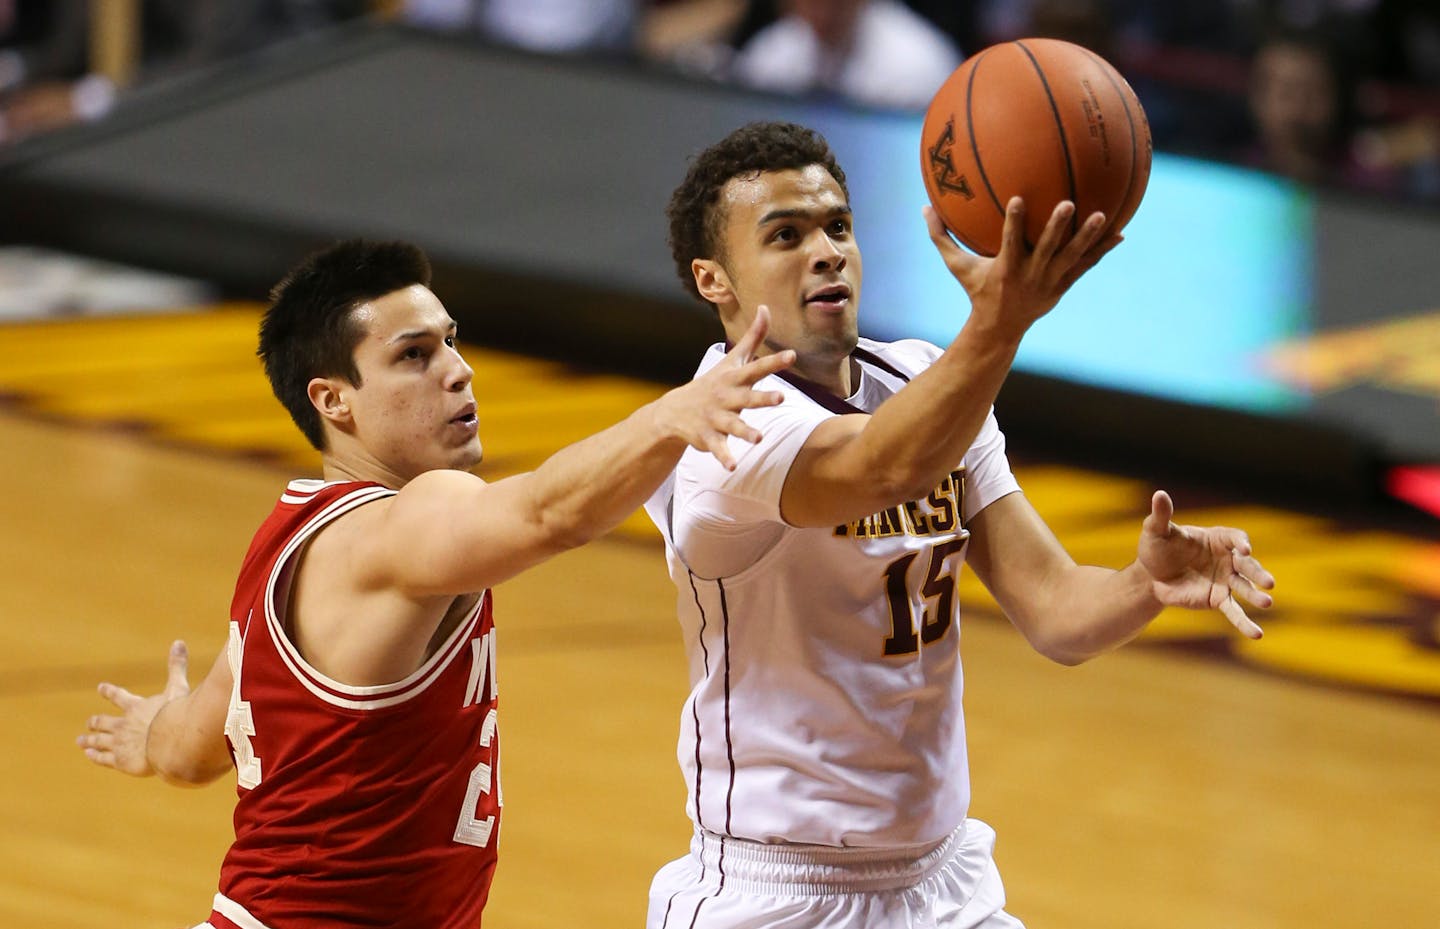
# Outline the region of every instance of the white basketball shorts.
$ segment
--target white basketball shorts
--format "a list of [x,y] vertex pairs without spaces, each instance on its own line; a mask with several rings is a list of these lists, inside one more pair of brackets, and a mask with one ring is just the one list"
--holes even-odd
[[968,819],[948,837],[930,849],[896,850],[764,844],[697,831],[689,855],[665,865],[657,874],[650,890],[647,929],[952,929],[1024,929],[1022,922],[1004,912],[1005,894],[992,854],[995,838],[993,829],[979,820]]

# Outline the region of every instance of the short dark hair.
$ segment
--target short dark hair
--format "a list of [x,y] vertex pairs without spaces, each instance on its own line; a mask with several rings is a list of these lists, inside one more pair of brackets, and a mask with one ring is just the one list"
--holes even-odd
[[826,140],[817,132],[793,123],[779,122],[756,122],[742,126],[696,156],[691,163],[685,179],[673,193],[668,205],[669,241],[678,276],[691,295],[701,300],[690,266],[695,258],[723,257],[723,211],[720,207],[720,192],[731,179],[764,172],[803,168],[812,165],[823,166],[836,181],[847,198],[846,178]]
[[271,304],[260,323],[258,352],[273,391],[312,446],[324,452],[325,439],[320,417],[308,397],[308,384],[314,377],[341,377],[357,387],[362,383],[353,353],[363,334],[352,313],[359,305],[415,284],[430,286],[430,262],[419,248],[406,242],[376,242],[354,239],[341,241],[308,256],[286,274],[270,293]]

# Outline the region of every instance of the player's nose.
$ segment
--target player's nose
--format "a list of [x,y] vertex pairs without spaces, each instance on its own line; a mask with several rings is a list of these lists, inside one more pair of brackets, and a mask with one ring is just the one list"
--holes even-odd
[[449,390],[456,391],[465,389],[472,382],[474,372],[470,365],[463,358],[458,351],[452,351],[452,363],[446,373],[446,385]]
[[810,258],[811,270],[819,272],[842,270],[845,266],[847,261],[845,253],[839,249],[834,241],[827,235],[822,232],[812,238],[813,243]]

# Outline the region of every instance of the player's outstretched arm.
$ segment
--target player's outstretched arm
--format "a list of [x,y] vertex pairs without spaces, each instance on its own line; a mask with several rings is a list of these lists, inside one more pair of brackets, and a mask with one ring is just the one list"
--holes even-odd
[[1103,214],[1093,214],[1071,234],[1074,205],[1066,201],[1055,208],[1034,250],[1024,243],[1024,202],[1014,197],[1007,210],[1001,252],[991,259],[962,250],[952,239],[931,207],[924,210],[933,244],[972,302],[971,314],[958,335],[935,362],[872,415],[834,418],[816,428],[793,464],[781,500],[781,512],[792,525],[812,527],[833,526],[930,493],[965,454],[982,427],[1027,329],[1059,301],[1072,284],[1121,240],[1116,235],[1102,241]]
[[223,652],[203,682],[192,692],[188,680],[188,651],[182,640],[171,644],[167,662],[167,682],[161,693],[145,698],[109,682],[99,684],[98,692],[120,710],[119,715],[96,714],[87,719],[87,732],[77,738],[77,744],[93,763],[139,777],[157,774],[170,783],[195,786],[210,782],[231,768],[231,759],[225,739],[224,728],[230,689],[230,671]]
[[971,537],[967,560],[1013,622],[1039,652],[1063,664],[1077,664],[1133,639],[1166,606],[1219,610],[1246,637],[1259,638],[1262,630],[1248,617],[1238,600],[1264,610],[1273,604],[1274,577],[1253,557],[1247,535],[1236,528],[1174,525],[1173,503],[1163,490],[1152,497],[1152,510],[1142,526],[1137,560],[1121,570],[1076,564],[1020,492],[998,499],[970,522]]
[[361,541],[355,556],[369,566],[371,580],[419,597],[478,590],[493,585],[561,551],[578,546],[609,531],[640,506],[666,478],[688,446],[711,453],[728,468],[735,466],[726,441],[732,436],[753,443],[761,436],[738,415],[743,409],[778,405],[781,393],[752,389],[756,382],[793,364],[793,351],[753,357],[768,328],[768,313],[760,312],[752,326],[720,364],[690,382],[667,392],[613,427],[560,450],[533,472],[490,483],[461,472],[432,471],[413,480],[382,510],[381,524]]

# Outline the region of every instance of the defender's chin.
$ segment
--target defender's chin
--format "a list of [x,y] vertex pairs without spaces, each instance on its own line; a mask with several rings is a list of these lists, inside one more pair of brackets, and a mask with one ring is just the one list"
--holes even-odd
[[456,455],[457,461],[452,467],[461,470],[470,470],[478,466],[483,458],[483,447],[478,438],[467,445]]

